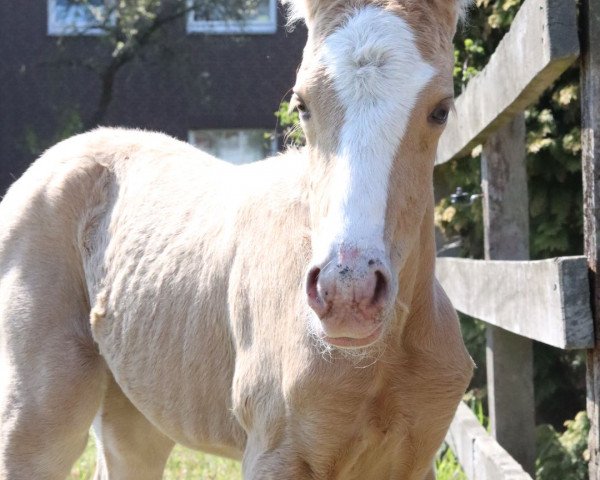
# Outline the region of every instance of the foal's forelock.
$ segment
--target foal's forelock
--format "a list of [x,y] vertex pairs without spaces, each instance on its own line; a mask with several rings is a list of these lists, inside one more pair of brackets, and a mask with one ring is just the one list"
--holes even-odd
[[406,132],[410,116],[421,91],[435,74],[435,69],[421,57],[414,35],[408,23],[397,15],[373,6],[366,6],[351,12],[344,23],[326,38],[319,52],[319,61],[323,73],[331,82],[342,111],[337,150],[333,157],[327,214],[313,240],[315,259],[323,260],[332,254],[332,249],[340,244],[385,253],[384,236],[388,188],[396,154]]

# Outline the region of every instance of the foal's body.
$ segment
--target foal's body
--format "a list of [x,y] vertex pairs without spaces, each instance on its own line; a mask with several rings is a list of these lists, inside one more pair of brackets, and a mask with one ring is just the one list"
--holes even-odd
[[432,232],[422,232],[426,264],[420,262],[413,303],[401,336],[396,328],[377,358],[362,361],[320,354],[318,342],[305,334],[306,314],[299,283],[309,250],[306,234],[307,204],[299,193],[308,173],[303,156],[295,152],[247,167],[232,167],[160,134],[115,130],[98,130],[69,140],[49,151],[12,187],[0,207],[2,292],[13,292],[2,299],[0,315],[6,320],[2,335],[3,381],[11,381],[12,398],[3,398],[2,411],[14,421],[3,423],[1,439],[9,442],[2,478],[62,478],[83,447],[92,418],[104,456],[104,469],[117,478],[158,478],[174,442],[240,459],[247,447],[245,469],[248,478],[348,479],[377,478],[422,479],[446,429],[471,369],[451,307],[433,279]]
[[460,6],[456,0],[409,1],[405,0],[298,0],[295,6],[308,25],[309,37],[293,95],[307,139],[307,148],[249,166],[232,167],[167,136],[133,131],[102,129],[67,140],[49,150],[12,187],[0,205],[0,473],[2,479],[63,479],[84,447],[92,421],[99,446],[98,478],[159,479],[174,442],[243,460],[244,477],[250,480],[420,480],[433,478],[431,464],[471,375],[472,364],[462,342],[455,312],[434,277],[432,172],[436,147],[452,101],[452,39]]

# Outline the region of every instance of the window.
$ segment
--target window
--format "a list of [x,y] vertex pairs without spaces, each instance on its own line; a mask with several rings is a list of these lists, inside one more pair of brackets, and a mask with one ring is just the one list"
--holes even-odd
[[223,160],[236,164],[241,164],[248,163],[263,159],[275,153],[277,148],[274,132],[266,130],[252,129],[214,129],[212,130],[195,130],[189,132],[189,142],[193,145]]
[[103,17],[106,15],[106,0],[87,0],[83,2],[75,0],[48,0],[48,34],[57,36],[68,35],[100,35],[104,33],[99,26],[102,22]]
[[220,8],[215,3],[211,2],[205,7],[199,5],[188,14],[187,28],[188,32],[193,32],[215,34],[271,34],[276,32],[276,13],[276,0],[254,0],[246,9],[237,16],[233,15],[224,8]]

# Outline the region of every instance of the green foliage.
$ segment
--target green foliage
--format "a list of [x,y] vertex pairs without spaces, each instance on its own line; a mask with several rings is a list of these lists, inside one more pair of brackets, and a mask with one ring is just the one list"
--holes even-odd
[[458,92],[462,91],[467,82],[482,69],[509,27],[523,0],[476,0],[475,7],[470,9],[466,25],[459,31],[455,40],[455,66],[454,71],[455,87]]
[[436,470],[436,476],[437,480],[468,480],[462,469],[455,455],[449,447],[445,443],[438,455],[435,462]]
[[534,343],[534,376],[536,411],[537,421],[541,423],[550,423],[557,427],[562,426],[566,418],[572,418],[579,411],[585,408],[585,351],[566,351],[539,343]]
[[280,105],[278,111],[274,113],[278,120],[278,126],[282,131],[283,141],[284,145],[299,147],[305,144],[304,132],[300,126],[299,116],[297,110],[291,110],[289,102],[284,101]]
[[536,431],[538,455],[536,462],[536,480],[587,480],[588,476],[587,463],[589,459],[589,452],[587,448],[587,438],[589,430],[589,421],[585,412],[579,412],[574,419],[565,422],[566,430],[560,435],[551,425],[539,425]]
[[[525,112],[527,127],[527,159],[530,205],[530,252],[533,259],[564,255],[580,254],[582,250],[582,215],[580,157],[581,146],[580,142],[578,70],[573,68],[561,77],[554,86],[544,93],[536,105]],[[456,41],[454,77],[456,90],[460,92],[469,80],[483,68],[510,25],[522,1],[518,0],[478,0],[470,13],[468,24],[458,35]],[[482,244],[481,211],[478,205],[457,208],[449,204],[448,198],[442,198],[437,205],[437,224],[449,239],[459,235],[463,238],[463,255],[480,259],[483,253]],[[480,158],[481,148],[476,148],[468,159],[455,160],[436,168],[436,185],[443,184],[446,188],[460,186],[471,194],[480,192],[480,170],[478,165]]]
[[462,161],[452,161],[437,167],[434,172],[434,182],[437,187],[443,186],[448,194],[442,196],[435,208],[435,218],[436,224],[444,233],[449,240],[457,238],[462,239],[462,257],[481,258],[483,254],[483,214],[481,201],[477,200],[470,204],[451,204],[449,194],[455,191],[457,187],[461,187],[465,192],[477,193],[481,191],[479,178],[480,166],[480,159],[476,156]]
[[582,204],[581,151],[579,117],[580,117],[577,78],[578,70],[572,69],[565,74],[554,87],[545,93],[538,104],[526,112],[527,132],[529,193],[530,199],[530,247],[532,258],[541,258],[562,255],[570,255],[581,254],[583,242],[582,233]]
[[472,410],[480,424],[489,432],[490,430],[490,421],[486,407],[487,403],[487,391],[484,389],[474,389],[469,391],[463,396],[463,400],[469,407]]
[[486,348],[485,339],[486,323],[466,315],[459,312],[459,317],[461,326],[462,336],[468,351],[472,358],[476,366],[470,387],[470,393],[480,398],[484,398],[485,394],[486,372]]

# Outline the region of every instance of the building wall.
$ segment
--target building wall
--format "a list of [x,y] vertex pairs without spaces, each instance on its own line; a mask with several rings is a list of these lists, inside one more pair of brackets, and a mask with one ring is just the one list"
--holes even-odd
[[[274,113],[292,86],[305,40],[305,30],[300,27],[290,34],[284,27],[284,17],[279,10],[277,34],[239,36],[186,34],[184,18],[172,25],[157,48],[124,68],[117,77],[114,99],[102,124],[159,130],[185,140],[189,130],[216,128],[254,128],[275,129],[276,119]],[[66,131],[70,119],[78,117],[84,120],[90,117],[99,98],[100,84],[97,75],[82,68],[69,66],[68,59],[107,53],[102,39],[97,37],[68,37],[62,39],[62,47],[57,47],[58,38],[47,36],[47,13],[45,0],[21,0],[17,2],[0,2],[0,156],[0,196],[35,158],[38,150],[56,141],[58,131]]]

